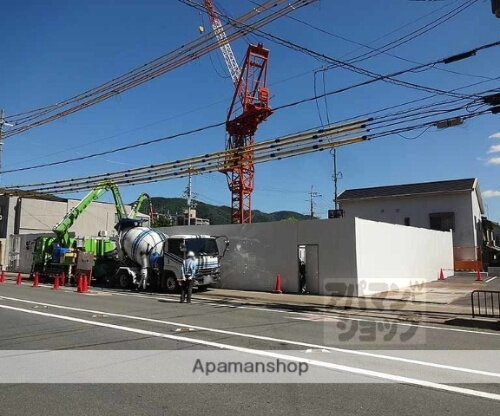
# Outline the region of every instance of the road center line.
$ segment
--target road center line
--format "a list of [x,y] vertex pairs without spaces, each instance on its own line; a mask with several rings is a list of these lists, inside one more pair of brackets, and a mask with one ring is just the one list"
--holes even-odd
[[500,401],[500,395],[487,392],[442,384],[406,377],[332,363],[298,357],[291,355],[228,345],[216,342],[184,337],[117,325],[91,321],[83,319],[13,307],[5,305],[0,305],[0,308],[41,316],[58,319],[118,330],[179,341],[222,349],[226,349],[255,355],[290,361],[307,363],[309,365],[334,370],[352,373],[358,375],[376,378],[398,383],[414,385],[444,391]]
[[429,362],[368,352],[352,350],[315,344],[258,335],[237,332],[219,329],[180,323],[176,322],[136,316],[115,313],[103,311],[71,307],[61,305],[32,301],[4,296],[0,296],[1,299],[39,305],[71,311],[90,313],[146,322],[156,323],[210,332],[239,337],[255,339],[277,343],[316,349],[324,349],[341,353],[402,362],[411,364],[467,373],[500,378],[500,374],[479,370]]

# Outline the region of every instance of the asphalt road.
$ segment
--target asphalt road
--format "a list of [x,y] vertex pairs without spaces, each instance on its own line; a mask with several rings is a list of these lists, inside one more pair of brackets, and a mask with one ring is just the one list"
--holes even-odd
[[[0,415],[193,415],[197,414],[356,415],[498,414],[500,406],[500,332],[438,325],[417,325],[335,314],[310,313],[221,303],[196,295],[192,304],[179,304],[176,296],[97,291],[86,295],[78,294],[71,287],[56,291],[46,288],[17,287],[10,282],[0,286],[0,366]],[[240,374],[236,379],[225,378],[215,379],[200,375],[197,383],[192,383],[191,362],[181,362],[209,356],[215,360],[227,353],[248,359],[279,360],[296,363],[307,363],[309,371],[303,378],[293,376],[274,379],[265,375]],[[54,358],[48,351],[56,350],[67,379],[58,374],[45,383],[12,383],[8,377],[36,381],[48,377],[35,369]],[[101,354],[127,354],[131,351],[150,354],[147,364],[139,359],[120,363],[115,367],[104,367],[97,357]],[[161,376],[164,365],[182,365],[166,376],[169,382],[154,382],[156,376]],[[119,382],[106,381],[124,369],[134,369]],[[103,376],[98,385],[84,378],[96,374]],[[151,380],[141,374],[143,362],[150,372]],[[174,358],[169,362],[161,353]]]

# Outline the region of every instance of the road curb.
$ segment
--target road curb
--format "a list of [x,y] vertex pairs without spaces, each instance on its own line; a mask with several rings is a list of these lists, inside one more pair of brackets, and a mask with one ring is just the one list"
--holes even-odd
[[458,326],[475,328],[484,329],[489,329],[493,330],[500,331],[500,320],[491,320],[485,319],[469,318],[459,317],[457,318],[453,318],[446,321],[445,320],[445,324],[453,326]]

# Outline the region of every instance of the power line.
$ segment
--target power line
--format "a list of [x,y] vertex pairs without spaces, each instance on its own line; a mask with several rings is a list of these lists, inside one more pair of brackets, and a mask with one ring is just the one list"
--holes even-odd
[[[104,179],[113,181],[119,185],[131,185],[141,183],[156,182],[160,180],[179,178],[189,174],[201,174],[218,171],[238,163],[243,152],[255,152],[255,163],[261,163],[273,160],[286,158],[345,145],[415,130],[431,126],[436,126],[438,122],[443,123],[436,116],[458,111],[459,107],[443,108],[440,112],[433,111],[429,112],[424,110],[417,114],[411,114],[409,118],[404,118],[395,122],[390,121],[382,125],[371,127],[372,120],[359,120],[348,124],[332,126],[328,128],[317,130],[311,130],[256,144],[247,148],[237,149],[188,158],[183,160],[147,166],[139,168],[87,177],[25,185],[20,185],[16,187],[31,188],[27,191],[64,193],[88,189],[97,182]],[[500,108],[496,107],[491,109],[470,111],[464,114],[456,114],[452,119],[462,121],[494,112],[498,113]],[[360,136],[358,132],[362,132],[365,127],[371,131],[368,135]],[[432,118],[432,120],[421,122],[426,118]],[[407,124],[415,121],[419,123]],[[478,107],[483,105],[477,102]]]
[[[254,32],[265,38],[288,48],[301,52],[321,61],[339,66],[356,73],[367,76],[375,80],[380,80],[414,89],[430,92],[437,92],[446,93],[445,91],[406,81],[393,78],[398,75],[382,75],[351,64],[328,56],[278,36],[272,34],[261,29],[252,28]],[[241,27],[246,27],[251,28],[251,25],[247,25],[219,12],[216,13],[226,21],[231,22],[235,25]],[[178,0],[196,9],[201,10],[203,6],[190,0]],[[415,69],[421,69],[425,66],[420,65]]]
[[[473,56],[478,51],[494,47],[500,45],[500,40],[471,50],[462,54],[455,55],[448,58],[444,58],[425,64],[416,65],[416,66],[398,71],[385,75],[380,75],[377,77],[355,84],[333,90],[326,93],[303,99],[276,107],[275,106],[274,111],[302,104],[306,102],[309,102],[322,97],[336,94],[387,79],[420,69],[449,61],[450,59],[460,55],[471,54],[468,56]],[[444,91],[433,88],[435,95],[450,95],[456,97],[473,98],[471,95],[457,94],[450,93],[454,90]]]
[[[473,56],[476,52],[493,47],[499,46],[500,41],[480,46],[464,53],[445,58],[426,64],[422,64],[386,75],[381,75],[376,79],[372,79],[362,82],[327,92],[320,95],[316,94],[312,97],[306,98],[285,104],[274,108],[274,112],[287,108],[303,104],[321,98],[341,93],[379,81],[385,78],[400,75],[414,70],[420,68],[444,62],[458,56],[465,55]],[[6,170],[0,173],[10,173],[60,165],[72,162],[84,160],[107,154],[114,153],[147,145],[160,142],[165,141],[199,132],[224,125],[226,121],[211,124],[187,131],[167,136],[109,150],[63,160],[14,169]],[[439,90],[438,93],[433,95],[449,95],[461,97],[471,97],[471,95],[463,94],[454,94],[453,92],[467,87],[462,87],[454,90],[446,91]],[[472,85],[477,85],[487,81],[483,81]],[[425,97],[416,101],[418,101],[432,97]],[[476,95],[475,97],[481,98]]]
[[[314,25],[310,23],[287,14],[286,18],[297,22],[329,36],[340,39],[347,42],[361,46],[363,48],[369,49],[374,52],[378,52],[377,54],[361,59],[355,62],[365,61],[364,60],[375,56],[381,54],[387,55],[402,61],[414,64],[418,64],[422,63],[414,60],[408,59],[382,49],[383,47],[373,47],[368,44],[363,43],[350,39]],[[433,69],[453,74],[478,78],[492,80],[492,78],[487,76],[467,73],[452,70],[438,67],[433,67]],[[346,62],[354,63],[354,59],[362,58],[362,54],[357,56]],[[352,51],[349,53],[343,55],[338,59],[341,59],[356,51]],[[414,39],[409,39],[403,43],[406,43]],[[316,71],[324,70],[326,68],[321,68]],[[401,44],[397,45],[401,47]]]
[[[417,36],[404,40],[404,36],[395,41],[404,41],[387,49],[383,50],[388,44],[378,47],[369,46],[370,44],[361,43],[332,32],[290,15],[286,15],[285,18],[299,23],[319,32],[344,41],[350,43],[355,44],[362,47],[341,56],[339,60],[363,48],[369,49],[376,54],[368,56],[364,54],[359,55],[347,61],[350,63],[360,62],[380,54],[384,54],[409,63],[419,64],[419,62],[405,58],[389,52],[388,51],[409,42],[419,36],[438,26],[440,24],[444,23],[444,21],[440,22],[428,30],[417,35]],[[485,79],[491,79],[490,77],[479,75],[465,73],[437,67],[435,69],[446,72],[460,75]],[[461,6],[453,11],[457,11],[452,17],[473,5],[472,3],[463,8],[459,8],[466,5],[467,1]],[[445,5],[436,10],[417,19],[413,23],[448,6],[449,5]],[[431,24],[437,22],[448,15],[448,13],[433,21]],[[388,35],[400,30],[400,29],[409,26],[405,25],[387,34]],[[321,68],[317,70],[319,71],[327,69],[331,69],[334,67],[330,67],[326,68]],[[427,27],[427,25],[413,32],[415,33]],[[370,43],[373,43],[387,36],[383,36]],[[252,0],[247,0],[253,4],[259,4]]]
[[378,50],[365,53],[356,57],[351,60],[354,63],[380,54],[393,49],[418,37],[426,33],[444,23],[470,7],[480,0],[466,0],[461,5],[456,8],[421,27],[416,30],[377,49]]
[[[15,123],[16,127],[7,132],[5,136],[11,136],[78,111],[102,101],[122,92],[159,76],[218,48],[218,43],[215,32],[210,33],[158,58],[128,72],[106,83],[59,103],[11,116],[9,119]],[[252,28],[239,28],[231,24],[227,25],[227,38],[229,42],[241,37],[255,28],[263,26],[296,9],[309,4],[318,0],[293,0],[288,4],[252,22]],[[268,0],[260,7],[254,9],[237,18],[243,22],[251,20],[257,16],[273,9],[285,2],[287,0]]]

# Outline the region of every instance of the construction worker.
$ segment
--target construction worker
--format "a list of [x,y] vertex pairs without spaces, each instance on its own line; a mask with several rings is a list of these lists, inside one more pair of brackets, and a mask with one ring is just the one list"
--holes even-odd
[[182,304],[185,300],[187,303],[191,303],[191,296],[192,292],[193,280],[196,274],[197,263],[194,252],[189,251],[186,258],[183,262],[182,269],[182,279],[180,283],[181,289],[181,296],[180,301]]

